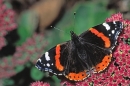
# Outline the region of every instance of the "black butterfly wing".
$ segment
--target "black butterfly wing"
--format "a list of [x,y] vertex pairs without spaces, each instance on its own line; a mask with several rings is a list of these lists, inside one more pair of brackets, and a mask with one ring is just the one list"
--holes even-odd
[[85,62],[87,62],[89,66],[88,70],[90,68],[93,68],[93,71],[97,73],[98,72],[100,72],[107,68],[110,62],[111,62],[112,54],[111,50],[107,49],[104,49],[99,47],[92,44],[84,43],[85,45],[84,46],[86,53],[87,51],[87,55],[85,59],[85,60],[81,60],[84,62],[86,60],[88,60]]
[[112,51],[116,44],[117,40],[118,37],[120,32],[121,32],[123,28],[123,24],[119,21],[114,21],[116,22],[109,22],[98,25],[83,33],[79,36],[81,41],[85,48],[86,54],[87,52],[87,57],[85,58],[86,60],[91,59],[88,61],[91,61],[93,66],[95,67],[95,72],[100,72],[104,70],[108,66],[111,61],[112,53]]
[[86,42],[93,44],[102,48],[114,48],[115,44],[116,46],[117,39],[119,35],[123,28],[123,26],[122,22],[118,21],[115,21],[111,22],[106,22],[104,23],[91,28],[89,28],[91,29],[81,34],[79,37],[83,38]]
[[66,50],[67,52],[66,48],[67,50],[66,45],[67,47],[67,41],[66,43],[60,44],[57,45],[49,50],[50,51],[44,52],[46,53],[42,55],[42,57],[37,60],[36,66],[39,70],[44,71],[46,71],[52,73],[56,75],[63,75],[64,74],[64,70],[66,68],[64,68],[66,60],[67,62],[67,58],[66,54],[67,56]]
[[68,54],[67,58],[66,56],[67,60],[65,64],[65,69],[64,74],[65,72],[65,77],[69,79],[70,80],[75,81],[79,81],[83,80],[89,76],[90,74],[88,69],[89,69],[88,63],[85,61],[83,62],[81,58],[85,58],[86,56],[86,52],[83,47],[82,49],[81,47],[79,48],[74,45],[72,41],[72,40],[68,42],[68,46],[70,46],[66,48],[68,48],[67,51],[68,51],[67,54],[68,52],[67,56]]

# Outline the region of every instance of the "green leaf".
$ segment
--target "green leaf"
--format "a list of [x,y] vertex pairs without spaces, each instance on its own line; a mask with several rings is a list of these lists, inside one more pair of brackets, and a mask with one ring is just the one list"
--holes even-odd
[[53,79],[55,83],[52,84],[55,86],[60,86],[60,84],[59,84],[61,80],[59,80],[55,75],[51,77],[53,78],[51,79]]
[[25,42],[28,37],[32,36],[32,35],[37,27],[38,25],[38,18],[36,14],[32,11],[26,11],[22,13],[18,22],[18,33],[20,37],[20,39],[16,44],[16,45],[20,45],[24,42]]
[[30,74],[33,80],[38,81],[36,80],[40,80],[44,77],[44,73],[37,69],[38,68],[32,67],[31,69],[31,73]]
[[17,73],[22,71],[25,67],[22,65],[18,65],[20,66],[17,66],[16,65],[15,70]]
[[4,79],[3,82],[3,86],[14,86],[14,80],[10,79]]

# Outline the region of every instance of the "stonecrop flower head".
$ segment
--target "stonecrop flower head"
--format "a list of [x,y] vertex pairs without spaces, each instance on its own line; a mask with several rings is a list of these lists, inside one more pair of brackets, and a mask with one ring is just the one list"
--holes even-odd
[[[5,38],[6,35],[11,31],[15,29],[16,29],[17,25],[16,25],[14,17],[15,17],[15,15],[14,11],[9,8],[4,4],[4,0],[0,0],[0,49],[1,51],[3,47],[6,46],[7,42]],[[3,63],[7,64],[6,61],[7,63],[7,59],[3,57],[4,58],[0,58],[0,64],[1,62],[0,67],[0,78],[1,78],[13,75],[14,73],[15,75],[14,71],[10,70],[12,71],[9,71],[5,70],[9,68],[6,66],[8,65],[4,66],[4,70],[3,67]]]
[[[0,56],[0,79],[5,78],[7,78],[13,76],[18,73],[15,69],[17,68],[15,67],[21,66],[19,65],[24,66],[24,64],[30,61],[30,62],[35,63],[35,62],[42,53],[42,50],[43,52],[45,46],[48,44],[47,41],[44,40],[44,36],[43,34],[33,33],[35,34],[31,34],[33,35],[27,39],[22,45],[16,46],[15,45],[16,49],[13,55],[4,56]],[[6,6],[4,0],[0,0],[0,51],[8,44],[9,44],[6,38],[6,34],[7,35],[12,31],[17,29],[17,25],[15,21],[15,13],[12,9],[7,7],[7,4]],[[9,48],[8,50],[9,50],[13,51]],[[6,52],[8,52],[7,50]]]
[[80,82],[76,82],[73,84],[68,81],[62,81],[61,84],[63,86],[63,85],[70,86],[74,86],[72,85],[79,86],[93,86],[91,85],[98,86],[118,86],[116,85],[126,86],[130,85],[130,45],[128,45],[127,41],[130,37],[130,22],[129,20],[125,20],[123,19],[123,15],[120,13],[118,13],[111,16],[111,17],[106,19],[106,22],[119,21],[121,21],[123,23],[124,27],[124,29],[120,35],[118,41],[117,45],[113,53],[113,56],[112,61],[109,66],[104,72],[100,73],[91,74],[91,76],[86,79],[85,80]]
[[[14,55],[10,56],[7,56],[1,59],[0,60],[1,65],[0,66],[0,78],[3,78],[10,77],[16,74],[17,72],[13,69],[16,67],[24,64],[28,62],[29,61],[33,63],[35,63],[36,59],[38,59],[42,53],[41,51],[43,51],[45,46],[47,45],[47,42],[43,40],[43,37],[45,37],[41,34],[36,34],[36,33],[30,38],[28,38],[28,40],[20,46],[16,47],[16,53],[15,51]],[[39,44],[40,43],[42,44]]]
[[9,32],[17,28],[15,27],[17,26],[14,19],[15,15],[14,10],[13,12],[10,8],[6,8],[8,7],[4,4],[3,5],[3,0],[0,0],[0,51],[6,44],[6,40],[4,36]]
[[30,86],[50,86],[50,84],[48,83],[44,83],[41,81],[38,81],[31,83]]

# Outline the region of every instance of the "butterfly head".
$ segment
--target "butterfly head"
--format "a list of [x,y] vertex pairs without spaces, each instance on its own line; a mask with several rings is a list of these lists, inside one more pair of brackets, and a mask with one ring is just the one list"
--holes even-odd
[[72,31],[70,31],[71,35],[71,40],[78,39],[79,37]]
[[77,35],[72,31],[70,31],[71,35],[71,40],[73,45],[74,43],[75,46],[79,46],[81,44],[80,41],[79,36]]

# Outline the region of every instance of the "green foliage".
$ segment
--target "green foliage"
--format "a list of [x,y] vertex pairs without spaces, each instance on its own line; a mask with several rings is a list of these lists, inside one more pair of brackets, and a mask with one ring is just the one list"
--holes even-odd
[[22,65],[20,65],[16,67],[15,70],[17,73],[22,71],[25,67]]
[[3,82],[4,80],[3,85],[4,86],[13,86],[14,84],[14,80],[10,79],[4,79]]
[[59,82],[60,84],[60,80],[55,76],[52,76],[52,80],[53,79],[55,83],[52,84],[52,86],[60,86]]
[[[51,48],[55,44],[65,41],[69,40],[70,38],[70,30],[73,30],[75,33],[80,34],[83,32],[87,30],[91,27],[95,25],[99,24],[105,21],[105,20],[110,14],[110,12],[105,9],[105,5],[107,5],[103,3],[105,2],[94,2],[90,1],[90,2],[83,3],[79,3],[76,5],[71,9],[66,11],[64,15],[61,20],[57,23],[56,27],[63,30],[62,32],[57,30],[53,31],[53,36],[46,38],[49,39],[49,43],[51,43],[47,49]],[[25,11],[21,16],[19,20],[18,27],[18,32],[20,36],[20,40],[15,44],[20,45],[29,37],[32,36],[33,33],[35,29],[38,24],[38,20],[37,16],[34,12],[30,11]],[[76,14],[74,17],[74,12],[76,12]]]
[[38,24],[38,18],[36,14],[32,11],[26,11],[22,13],[18,22],[18,33],[20,37],[20,40],[15,44],[20,45],[24,42],[25,42],[28,37],[32,36],[32,35],[34,32]]
[[[105,4],[102,3],[104,2],[88,2],[86,3],[80,3],[75,6],[70,10],[69,10],[65,13],[63,17],[60,21],[56,26],[58,29],[62,29],[64,31],[58,31],[56,32],[55,30],[54,34],[57,36],[55,36],[56,38],[53,37],[57,43],[63,42],[69,40],[70,38],[70,31],[73,30],[76,34],[80,34],[85,31],[86,31],[90,28],[94,26],[102,23],[106,21],[105,20],[110,14],[110,12],[105,9]],[[56,43],[52,43],[54,47],[54,45]],[[76,12],[75,16],[74,13],[74,12]],[[51,39],[52,41],[52,38]]]
[[36,81],[39,80],[40,80],[44,77],[44,73],[38,70],[37,68],[33,67],[32,66],[30,73],[31,78]]

